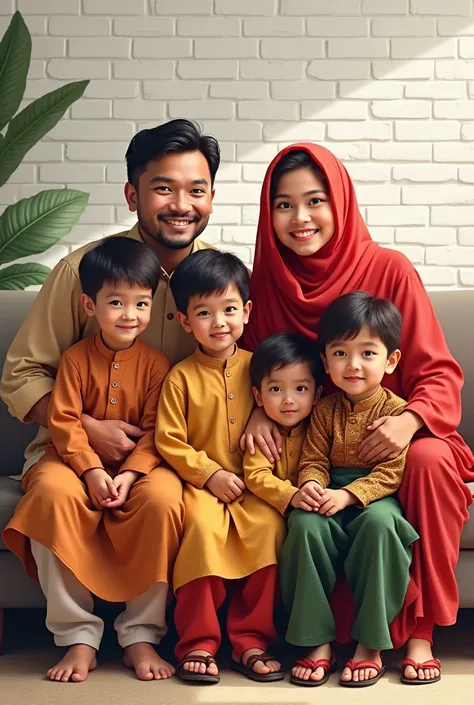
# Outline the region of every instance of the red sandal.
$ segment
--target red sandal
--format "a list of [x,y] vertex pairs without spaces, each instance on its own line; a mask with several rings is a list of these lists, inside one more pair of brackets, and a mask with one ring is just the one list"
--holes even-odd
[[350,669],[351,671],[369,668],[376,670],[377,674],[374,678],[361,681],[346,681],[340,680],[339,684],[344,687],[358,688],[371,686],[377,683],[384,674],[386,669],[384,665],[381,666],[374,661],[368,660],[355,661],[351,659],[346,662],[345,667]]
[[[423,685],[432,684],[440,681],[441,677],[441,665],[439,660],[435,658],[429,660],[422,663],[418,663],[409,658],[404,658],[401,663],[402,674],[401,677],[401,683],[408,685]],[[435,668],[439,670],[440,674],[434,678],[430,679],[422,679],[418,678],[410,679],[405,676],[405,670],[407,666],[413,667],[415,671],[428,668]]]
[[321,680],[302,679],[297,677],[292,674],[290,677],[290,683],[300,686],[307,687],[317,687],[323,685],[328,681],[330,674],[336,670],[336,659],[333,655],[330,662],[328,659],[318,659],[317,661],[307,658],[300,659],[296,662],[294,667],[310,668],[313,672],[318,668],[322,667],[325,673]]

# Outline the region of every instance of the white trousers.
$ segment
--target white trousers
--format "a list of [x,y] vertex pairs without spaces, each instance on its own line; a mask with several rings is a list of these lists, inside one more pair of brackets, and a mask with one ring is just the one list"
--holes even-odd
[[[86,644],[98,650],[104,629],[103,620],[93,614],[94,601],[91,592],[81,584],[72,572],[47,548],[38,542],[31,540],[31,550],[37,566],[39,581],[47,602],[46,626],[53,633],[56,646],[70,646],[74,644]],[[158,644],[166,632],[165,614],[168,592],[168,585],[162,582],[153,584],[145,593],[128,601],[125,609],[117,618],[114,623],[120,646],[126,647],[138,642]]]

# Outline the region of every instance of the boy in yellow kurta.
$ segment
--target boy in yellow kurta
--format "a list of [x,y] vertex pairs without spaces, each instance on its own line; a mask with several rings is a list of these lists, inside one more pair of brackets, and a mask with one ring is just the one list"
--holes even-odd
[[286,638],[292,644],[313,647],[307,658],[298,660],[292,671],[291,683],[304,686],[318,686],[327,681],[329,674],[335,667],[330,644],[335,638],[335,625],[329,602],[338,570],[343,567],[355,602],[356,616],[352,636],[358,643],[354,657],[347,662],[339,684],[348,687],[371,686],[385,673],[379,651],[391,648],[390,625],[402,608],[410,579],[411,545],[419,536],[404,518],[399,504],[394,496],[402,481],[408,446],[398,457],[378,462],[376,454],[370,462],[362,463],[358,456],[359,447],[376,421],[402,413],[406,403],[380,384],[384,376],[394,371],[400,358],[401,314],[390,301],[375,298],[364,292],[353,292],[336,299],[321,316],[318,332],[318,341],[325,369],[340,391],[324,398],[315,405],[301,455],[298,484],[305,503],[291,514],[288,524],[289,533],[281,554],[280,573],[283,601],[289,613],[289,623]]
[[159,452],[184,480],[185,524],[184,536],[175,565],[173,582],[177,600],[175,621],[179,636],[176,654],[179,660],[178,676],[184,680],[218,683],[219,677],[215,657],[221,639],[217,611],[224,601],[228,586],[232,589],[227,625],[228,634],[233,647],[232,667],[256,681],[272,681],[284,678],[279,663],[264,652],[276,636],[273,620],[277,555],[284,538],[284,522],[274,509],[246,489],[243,479],[243,458],[238,444],[253,407],[253,400],[249,370],[251,354],[238,349],[237,344],[250,313],[248,270],[234,255],[209,250],[190,255],[176,270],[170,283],[184,330],[193,334],[198,344],[195,354],[174,367],[165,381],[159,406],[156,442]]
[[[49,429],[51,439],[42,458],[29,471],[23,481],[25,493],[4,533],[5,542],[23,561],[30,576],[38,578],[47,600],[47,626],[54,634],[56,645],[69,647],[65,657],[47,673],[54,681],[83,680],[94,666],[103,631],[103,621],[93,614],[93,594],[110,601],[127,601],[126,608],[114,623],[129,666],[139,651],[143,660],[157,661],[152,645],[158,643],[166,630],[165,613],[170,568],[169,556],[175,557],[181,536],[182,516],[162,511],[160,484],[152,481],[161,461],[154,443],[156,412],[162,383],[171,366],[165,354],[135,338],[145,330],[150,318],[152,299],[160,278],[160,267],[157,257],[147,245],[128,238],[109,238],[82,257],[79,272],[83,289],[82,302],[87,315],[95,318],[101,332],[75,344],[62,355],[49,406]],[[82,413],[101,421],[121,419],[135,429],[140,441],[120,466],[106,467],[91,445],[81,422]],[[174,668],[160,658],[155,678],[167,678],[173,674]]]
[[286,516],[293,507],[303,506],[297,483],[301,449],[305,438],[308,418],[315,402],[316,381],[320,367],[317,360],[318,354],[316,345],[303,335],[294,333],[279,333],[264,340],[257,348],[252,358],[250,366],[254,394],[258,406],[263,406],[267,416],[277,424],[282,435],[282,449],[279,461],[271,463],[258,448],[252,456],[247,449],[244,460],[244,475],[247,488],[282,514]]

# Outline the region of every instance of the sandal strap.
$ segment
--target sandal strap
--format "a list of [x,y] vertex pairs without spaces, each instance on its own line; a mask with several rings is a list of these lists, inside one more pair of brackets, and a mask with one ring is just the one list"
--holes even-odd
[[417,662],[410,658],[404,658],[401,663],[401,668],[404,669],[408,666],[414,667],[414,670],[422,670],[428,668],[435,668],[441,671],[441,663],[436,657],[421,663]]
[[377,662],[369,660],[361,660],[357,662],[351,659],[346,662],[345,667],[349,668],[351,671],[370,668],[375,669],[378,675],[382,669],[382,666],[377,663]]
[[295,667],[301,667],[310,669],[313,671],[317,670],[317,668],[323,668],[325,672],[329,671],[331,667],[330,661],[327,659],[319,659],[315,661],[311,659],[306,657],[296,661]]
[[255,664],[260,660],[265,666],[267,662],[276,660],[275,657],[267,653],[264,652],[260,654],[254,654],[248,658],[244,665],[248,668],[252,670]]
[[186,663],[195,662],[202,663],[206,665],[206,669],[210,665],[217,665],[215,660],[213,656],[209,655],[205,656],[196,654],[194,655],[187,655],[178,665],[178,669],[181,669]]

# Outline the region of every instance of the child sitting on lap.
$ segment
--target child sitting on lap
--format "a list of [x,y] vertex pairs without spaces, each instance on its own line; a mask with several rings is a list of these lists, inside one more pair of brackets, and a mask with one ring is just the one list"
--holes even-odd
[[221,637],[217,613],[230,589],[231,595],[227,623],[227,632],[233,648],[231,666],[253,680],[266,682],[284,678],[279,662],[264,652],[276,636],[273,615],[277,577],[276,561],[285,535],[284,521],[273,508],[246,489],[243,477],[243,457],[238,443],[254,406],[249,369],[251,354],[239,349],[236,345],[248,320],[251,308],[248,270],[234,255],[207,249],[188,256],[175,271],[170,284],[183,328],[195,337],[198,346],[194,354],[173,368],[165,381],[159,406],[156,439],[158,451],[184,480],[185,523],[184,536],[174,569],[174,587],[176,595],[175,621],[179,637],[175,653],[180,661],[177,673],[182,680],[212,683],[220,681],[214,657],[220,645]]
[[359,445],[370,433],[371,424],[383,417],[397,415],[403,411],[405,402],[380,385],[385,375],[394,372],[400,358],[401,315],[395,306],[386,299],[376,299],[364,292],[352,292],[337,299],[324,311],[319,324],[318,341],[325,370],[340,391],[324,398],[315,406],[302,452],[298,478],[299,491],[291,501],[300,508],[291,513],[288,523],[288,536],[281,553],[280,574],[283,601],[289,613],[289,623],[286,638],[290,643],[312,648],[307,658],[298,661],[292,671],[291,681],[296,685],[317,686],[325,682],[335,665],[330,643],[335,639],[335,625],[329,602],[339,568],[344,569],[354,598],[356,615],[352,636],[358,643],[354,658],[347,662],[340,680],[340,685],[355,687],[374,685],[384,673],[379,651],[392,648],[389,626],[403,606],[408,585],[411,556],[410,546],[419,536],[403,517],[400,505],[394,496],[402,481],[408,446],[398,457],[378,463],[376,455],[371,462],[361,463],[358,454]]

